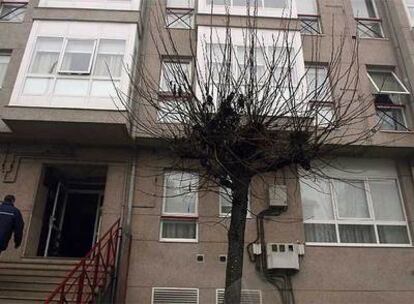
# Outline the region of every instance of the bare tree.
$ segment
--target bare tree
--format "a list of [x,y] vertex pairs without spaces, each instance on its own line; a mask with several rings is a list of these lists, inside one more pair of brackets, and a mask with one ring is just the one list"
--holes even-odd
[[[237,28],[233,27],[235,20],[227,13],[223,27],[198,27],[198,40],[194,32],[189,29],[184,46],[178,41],[176,30],[165,27],[163,13],[165,6],[156,3],[148,15],[149,39],[160,59],[164,59],[161,82],[152,76],[152,68],[143,60],[130,78],[134,80],[132,93],[126,94],[118,92],[118,97],[129,111],[130,118],[140,136],[154,139],[168,146],[177,160],[175,167],[184,170],[189,169],[188,161],[197,163],[198,170],[203,179],[229,190],[232,203],[230,226],[228,232],[228,254],[225,291],[225,303],[240,303],[242,274],[245,243],[244,235],[248,205],[249,184],[254,176],[289,168],[299,177],[310,172],[323,174],[311,165],[314,160],[321,160],[351,146],[362,145],[375,133],[377,126],[371,127],[366,123],[374,115],[372,97],[358,95],[359,75],[358,40],[349,38],[349,32],[339,36],[331,35],[330,53],[322,68],[305,67],[300,32],[296,23],[287,19],[278,30],[262,30],[258,28],[257,7],[248,7],[245,23]],[[321,62],[322,44],[316,36],[311,46],[309,62],[316,63]],[[190,56],[182,57],[183,48],[187,48]]]

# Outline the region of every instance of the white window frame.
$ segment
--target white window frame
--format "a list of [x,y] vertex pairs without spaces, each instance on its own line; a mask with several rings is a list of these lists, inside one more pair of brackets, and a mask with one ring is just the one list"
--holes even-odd
[[[199,176],[192,172],[170,171],[164,172],[163,197],[161,212],[160,227],[160,231],[159,238],[161,242],[175,242],[196,243],[198,242],[199,228],[198,217],[199,219],[198,208],[199,197],[198,188],[195,196],[194,209],[194,213],[186,213],[166,212],[165,209],[168,197],[167,196],[167,186],[166,180],[169,175],[180,174],[191,174],[196,176],[198,182]],[[195,239],[179,238],[163,238],[163,225],[164,221],[169,222],[194,222],[195,226]]]
[[[90,75],[62,75],[58,73],[59,63],[62,61],[64,40],[60,48],[56,73],[44,75],[45,80],[40,90],[36,90],[35,94],[27,94],[23,91],[26,83],[26,79],[33,78],[42,78],[41,74],[34,74],[29,72],[36,46],[36,40],[41,37],[45,37],[65,39],[89,39],[98,41],[103,40],[125,40],[125,45],[123,63],[125,67],[132,67],[133,61],[133,53],[138,43],[136,39],[137,35],[137,29],[136,24],[130,23],[96,22],[72,21],[55,21],[35,20],[32,27],[10,100],[9,104],[14,106],[60,108],[109,110],[118,111],[125,111],[126,107],[122,102],[114,98],[114,88],[107,85],[108,94],[101,94],[101,91],[91,91],[93,84],[101,88],[102,83],[94,83],[98,80],[104,80],[100,77],[93,75],[93,64]],[[54,94],[55,81],[59,78],[64,78],[80,80],[85,79],[89,81],[88,90],[85,95],[59,94]],[[126,72],[123,71],[118,79],[107,78],[108,82],[114,80],[118,89],[123,92],[129,91],[130,80]],[[93,59],[94,61],[97,53],[96,51]],[[46,85],[46,79],[50,80]]]
[[[98,39],[75,38],[72,37],[68,38],[64,38],[64,45],[60,55],[60,60],[58,64],[57,74],[70,75],[91,75],[92,66],[93,66],[96,60],[97,52]],[[79,71],[63,70],[63,60],[67,51],[67,47],[70,40],[87,41],[93,41],[93,46],[90,59],[89,62],[88,70],[84,71]],[[100,40],[99,38],[99,44],[100,42],[101,38]]]
[[[408,95],[410,94],[408,90],[401,80],[398,78],[396,74],[392,71],[386,70],[372,69],[368,69],[367,72],[368,77],[371,83],[377,91],[377,93],[382,94],[404,94]],[[370,72],[377,72],[388,73],[392,75],[393,77],[403,89],[403,91],[381,91],[376,84],[372,78],[370,74]]]
[[[370,23],[377,23],[379,24],[380,32],[380,37],[362,37],[358,35],[360,39],[385,39],[385,36],[382,24],[382,20],[379,15],[375,0],[370,0],[374,10],[375,16],[375,17],[358,16],[354,16],[356,23],[357,30],[357,34],[359,33],[359,29],[358,31],[359,26],[365,22]],[[352,7],[352,3],[351,1],[351,5]]]
[[[363,178],[351,178],[348,180],[363,182],[370,218],[340,218],[338,214],[338,204],[333,185],[333,179],[326,180],[329,186],[329,195],[334,219],[330,220],[324,220],[304,219],[304,224],[326,224],[335,225],[335,230],[337,242],[306,242],[306,245],[323,246],[354,247],[413,247],[412,238],[407,219],[407,215],[399,181],[397,177],[382,177],[380,178],[367,177]],[[403,221],[395,221],[377,220],[373,218],[374,210],[372,197],[370,194],[369,181],[388,181],[390,180],[395,181],[399,198],[400,204],[404,219]],[[373,227],[376,243],[344,243],[340,242],[340,238],[339,225],[365,225]],[[385,225],[394,226],[405,227],[407,232],[408,242],[407,244],[380,243],[377,226],[387,226]]]
[[[289,18],[297,18],[297,13],[296,4],[298,0],[286,0],[286,1],[290,7],[286,9],[276,8],[263,7],[263,0],[258,0],[259,4],[257,8],[257,15],[260,16],[270,17]],[[226,5],[220,5],[216,4],[212,6],[207,3],[208,0],[198,0],[198,14],[214,14],[225,15],[227,11],[226,9]],[[247,10],[246,6],[233,6],[233,0],[226,0],[231,3],[227,6],[229,9],[228,11],[230,15],[244,16],[247,15]],[[254,7],[250,7],[251,11],[250,14],[254,15]]]
[[4,78],[2,79],[0,79],[0,91],[3,88],[4,82],[6,79],[7,75],[8,67],[10,63],[11,55],[11,53],[7,53],[3,52],[0,51],[0,58],[6,58],[4,63],[1,64],[5,64]]
[[[194,20],[195,22],[194,14],[194,10],[192,9],[177,9],[167,8],[166,14],[165,17],[165,23],[166,28],[177,30],[190,30],[194,28]],[[185,17],[188,17],[190,21],[188,25],[184,20],[186,20]],[[169,17],[172,17],[174,20],[170,23]],[[178,24],[184,24],[184,26],[183,27],[179,26],[175,26]]]
[[39,0],[39,7],[49,7],[62,8],[85,9],[92,9],[115,10],[130,10],[139,11],[141,8],[141,2],[146,0],[127,0],[123,1],[115,0],[90,0],[86,1],[84,0]]
[[155,291],[158,290],[180,290],[197,291],[197,304],[199,303],[199,289],[197,288],[187,288],[169,287],[153,287],[152,290],[151,300],[151,304],[154,304],[154,299]]
[[177,58],[177,60],[171,59],[167,59],[167,58],[162,60],[161,65],[160,77],[159,84],[159,92],[162,93],[171,93],[170,88],[169,88],[167,83],[165,83],[166,79],[164,77],[164,72],[165,74],[164,68],[164,64],[173,63],[173,64],[186,65],[188,66],[188,73],[187,77],[191,85],[192,81],[192,62],[190,58]]
[[[260,299],[259,304],[261,304],[263,303],[263,299],[262,292],[260,289],[242,289],[241,291],[243,297],[243,292],[258,292]],[[219,289],[216,289],[216,304],[219,304],[219,293],[224,293],[225,289],[221,288],[217,288]]]
[[401,111],[402,121],[399,123],[405,127],[405,129],[401,130],[379,129],[383,132],[405,132],[410,130],[407,127],[407,121],[405,113],[405,110],[403,106],[394,106],[380,105],[377,105],[375,106],[377,114],[378,117],[378,111],[381,111],[381,109],[390,110],[397,110]]

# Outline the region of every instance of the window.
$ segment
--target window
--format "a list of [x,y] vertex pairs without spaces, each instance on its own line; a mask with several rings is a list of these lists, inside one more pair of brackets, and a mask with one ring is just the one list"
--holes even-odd
[[178,303],[195,304],[199,304],[199,290],[194,288],[173,288],[159,287],[155,287],[152,291],[152,304]]
[[167,0],[166,13],[166,28],[183,29],[189,29],[193,28],[194,17],[193,2],[192,0]]
[[198,178],[195,174],[183,172],[169,172],[165,174],[164,183],[164,199],[162,211],[160,238],[163,241],[173,241],[192,242],[197,241],[198,227],[197,223],[198,213],[197,209],[198,197]]
[[290,0],[257,0],[253,1],[243,0],[200,0],[198,3],[198,12],[204,14],[209,14],[213,11],[213,14],[225,14],[227,10],[230,14],[237,15],[246,15],[249,7],[252,14],[257,7],[256,13],[260,16],[279,17],[283,17],[288,18],[293,16],[296,17],[296,10],[294,5],[294,1]]
[[[261,304],[262,302],[262,298],[261,291],[259,290],[252,290],[242,289],[241,292],[241,304]],[[216,292],[216,304],[224,304],[224,289],[217,289]]]
[[328,180],[317,178],[316,180],[302,179],[300,183],[305,227],[305,237],[307,243],[373,244],[388,244],[410,245],[410,240],[397,179],[389,178],[365,178],[341,180],[336,179]]
[[10,54],[2,53],[0,51],[0,89],[2,88],[6,75],[7,69],[10,59]]
[[414,0],[405,0],[409,16],[411,23],[411,25],[414,25]]
[[21,22],[23,21],[26,10],[27,4],[28,1],[20,1],[22,2],[12,1],[9,2],[5,1],[0,2],[0,21]]
[[[52,95],[69,96],[96,96],[107,97],[117,95],[114,86],[118,86],[121,75],[125,50],[125,40],[105,39],[94,40],[90,39],[69,39],[54,37],[38,37],[23,90],[23,94],[28,95],[42,95],[51,92]],[[93,60],[95,59],[93,70],[91,73]]]
[[186,91],[188,87],[187,83],[191,84],[191,66],[190,61],[186,61],[183,59],[176,61],[170,61],[166,60],[162,62],[161,76],[160,85],[160,91],[165,92],[178,92],[179,90]]
[[367,72],[372,85],[375,98],[375,104],[379,123],[382,130],[387,130],[402,131],[407,130],[404,113],[405,96],[410,93],[409,92],[393,72],[389,71],[372,70]]
[[[232,204],[231,191],[230,189],[222,188],[220,188],[219,193],[219,216],[222,217],[230,217],[231,215]],[[248,203],[247,210],[248,208],[246,217],[250,218],[251,217],[250,208],[250,189],[249,192]]]
[[300,30],[302,34],[309,35],[313,35],[322,34],[321,30],[319,16],[318,11],[317,0],[302,0],[298,6],[297,11],[298,9],[298,17],[300,20]]
[[39,0],[39,7],[57,7],[64,8],[87,9],[94,9],[117,10],[139,10],[141,5],[141,0],[86,0],[88,1],[82,0]]
[[332,97],[332,90],[331,86],[327,67],[319,66],[306,66],[306,78],[308,90],[306,95],[310,99],[311,105],[311,112],[315,114],[316,120],[316,124],[320,126],[326,126],[333,122],[335,118],[335,112],[334,105]]
[[374,0],[351,0],[353,11],[353,13],[357,23],[357,33],[358,37],[363,38],[384,38],[384,36],[381,23],[381,19],[379,19],[377,11]]

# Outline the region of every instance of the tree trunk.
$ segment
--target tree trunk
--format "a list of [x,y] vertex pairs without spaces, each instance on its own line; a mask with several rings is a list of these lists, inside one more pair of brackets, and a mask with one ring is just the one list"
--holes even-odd
[[248,194],[250,178],[246,178],[244,179],[238,179],[237,181],[233,181],[232,198],[231,224],[228,233],[228,252],[226,272],[225,296],[224,303],[227,304],[240,304],[241,294],[241,284],[243,267],[244,247],[244,238],[248,201]]

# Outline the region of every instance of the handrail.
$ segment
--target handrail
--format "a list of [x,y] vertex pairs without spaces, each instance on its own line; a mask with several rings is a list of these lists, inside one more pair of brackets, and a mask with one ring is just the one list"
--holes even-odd
[[50,295],[46,300],[44,304],[59,303],[59,304],[72,303],[81,304],[92,303],[96,300],[98,293],[105,290],[110,283],[110,280],[108,280],[114,271],[118,252],[118,239],[121,235],[120,220],[119,218],[110,228],[91,249],[79,262],[72,271],[68,273],[62,282]]

